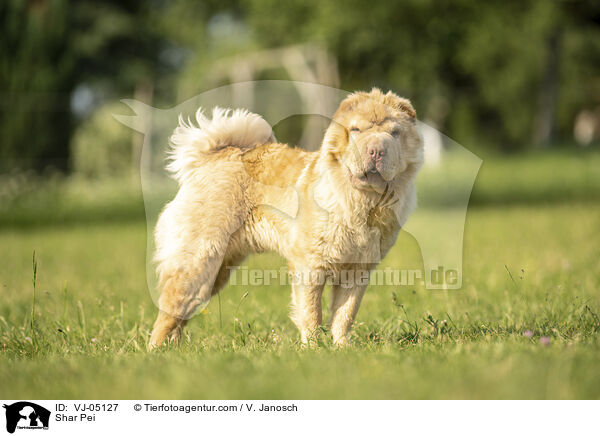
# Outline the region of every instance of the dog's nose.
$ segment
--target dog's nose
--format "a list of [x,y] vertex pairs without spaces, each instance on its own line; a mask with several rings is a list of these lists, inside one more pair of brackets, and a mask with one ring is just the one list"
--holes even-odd
[[371,161],[376,162],[381,160],[385,154],[385,150],[383,144],[379,141],[372,141],[367,147],[367,153]]

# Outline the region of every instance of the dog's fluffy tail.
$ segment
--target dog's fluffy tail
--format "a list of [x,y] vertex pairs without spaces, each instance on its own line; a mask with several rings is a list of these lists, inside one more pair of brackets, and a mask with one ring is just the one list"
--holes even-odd
[[268,141],[275,141],[271,126],[260,116],[243,109],[227,109],[216,107],[212,113],[212,119],[208,119],[203,113],[202,108],[198,109],[195,115],[197,126],[188,118],[187,122],[180,114],[179,124],[170,139],[169,161],[167,168],[179,183],[183,183],[193,169],[205,162],[206,153],[216,151],[229,146],[246,149],[255,147]]

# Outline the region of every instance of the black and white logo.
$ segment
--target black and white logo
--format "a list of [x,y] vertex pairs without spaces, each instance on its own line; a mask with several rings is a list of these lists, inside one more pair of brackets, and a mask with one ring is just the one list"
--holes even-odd
[[31,402],[21,401],[8,405],[2,405],[6,410],[6,430],[10,433],[14,433],[16,429],[48,429],[51,412],[43,407]]

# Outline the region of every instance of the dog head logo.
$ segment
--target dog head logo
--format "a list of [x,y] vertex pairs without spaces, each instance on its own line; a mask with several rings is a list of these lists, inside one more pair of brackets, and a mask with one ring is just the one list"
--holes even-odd
[[[312,83],[285,81],[253,81],[236,83],[208,91],[169,109],[157,109],[135,100],[122,100],[136,115],[112,115],[119,121],[144,135],[143,146],[140,151],[141,163],[140,172],[148,227],[147,264],[147,278],[150,291],[155,302],[158,298],[155,270],[152,255],[154,248],[153,232],[157,218],[165,203],[172,198],[178,187],[166,173],[164,167],[170,136],[178,125],[188,132],[198,132],[177,119],[181,114],[191,115],[200,107],[207,109],[218,107],[242,108],[261,115],[268,126],[274,126],[292,116],[307,115],[332,121],[332,116],[350,93],[337,89]],[[462,256],[464,224],[471,191],[482,161],[477,156],[428,125],[413,118],[407,109],[402,107],[408,116],[406,122],[412,122],[424,142],[425,163],[417,180],[418,206],[415,216],[403,224],[403,230],[413,236],[421,249],[424,270],[423,283],[427,289],[458,289],[462,287]],[[262,189],[266,194],[262,200],[264,205],[280,212],[289,219],[295,219],[303,206],[302,199],[292,185],[272,186],[258,174],[249,173],[257,183],[269,184],[269,189]],[[298,144],[320,146],[324,129],[323,125],[313,126],[312,137],[309,121]],[[344,155],[348,164],[353,164],[352,158],[358,156],[364,159],[354,161],[355,166],[366,163],[360,147],[370,145],[355,134],[357,140],[349,150],[356,152]],[[374,214],[385,213],[394,202],[393,192],[383,189]],[[352,135],[352,128],[362,128],[351,124],[352,120],[339,120]],[[326,200],[313,198],[326,214],[329,210]],[[379,172],[384,175],[395,169],[381,167]],[[199,124],[207,122],[201,113],[197,118]],[[245,157],[252,159],[254,154],[248,153]],[[269,129],[264,139],[271,138]],[[323,173],[322,178],[331,177]]]
[[6,416],[6,428],[9,433],[14,433],[16,429],[48,429],[50,416],[51,412],[45,408],[32,402],[21,401],[8,405],[4,405]]

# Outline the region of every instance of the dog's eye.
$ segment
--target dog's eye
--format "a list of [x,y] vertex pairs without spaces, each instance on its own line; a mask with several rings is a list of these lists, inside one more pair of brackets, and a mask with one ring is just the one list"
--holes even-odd
[[396,137],[400,136],[401,132],[401,129],[399,128],[395,128],[397,129],[392,130],[391,135],[392,133],[392,136]]
[[360,132],[360,129],[357,127],[352,127],[350,130],[351,133],[356,133]]

